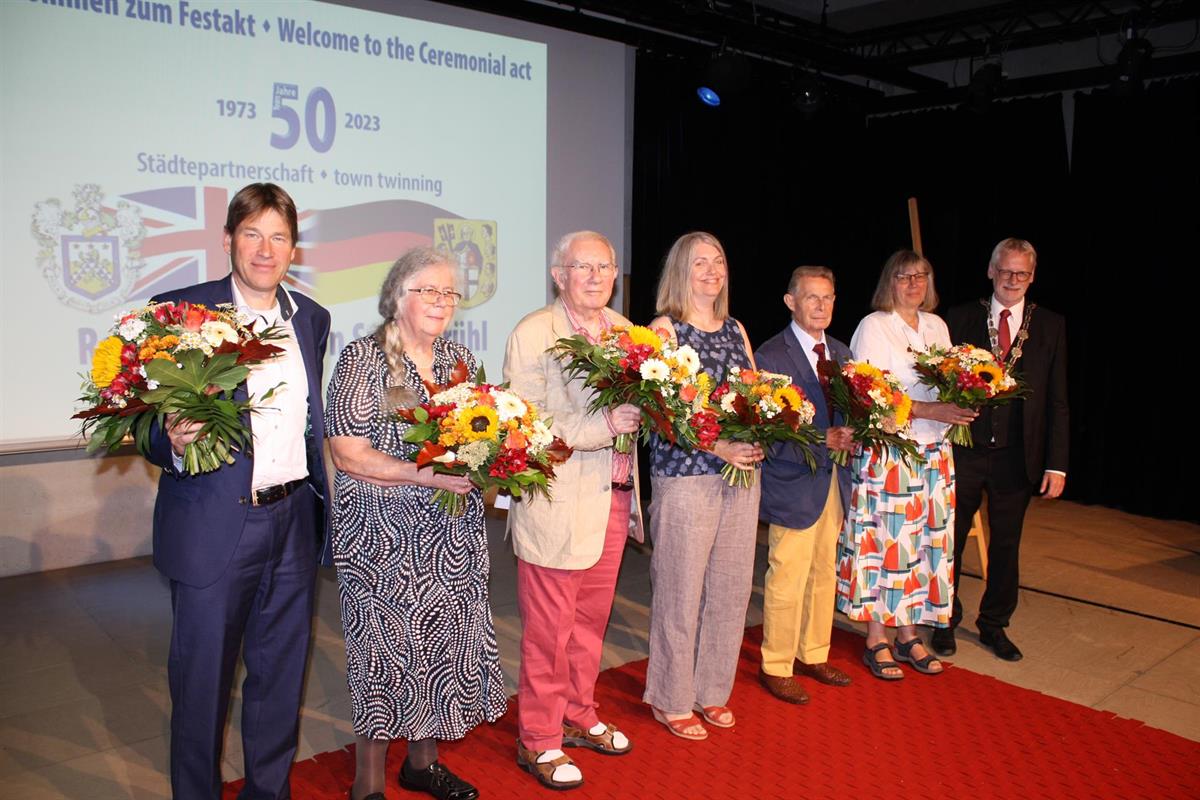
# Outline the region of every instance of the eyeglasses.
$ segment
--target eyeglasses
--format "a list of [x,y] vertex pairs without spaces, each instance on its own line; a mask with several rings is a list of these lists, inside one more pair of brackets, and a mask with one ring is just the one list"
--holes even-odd
[[616,269],[616,264],[604,262],[595,264],[589,263],[574,263],[560,265],[564,268],[572,270],[577,274],[598,274],[606,277],[615,273]]
[[910,285],[918,283],[926,283],[931,273],[927,272],[905,273],[895,275],[895,279],[902,284]]
[[430,305],[435,305],[440,298],[444,305],[452,307],[457,306],[463,298],[462,294],[456,291],[450,290],[443,291],[432,287],[425,287],[421,288],[416,288],[404,289],[407,293],[419,295],[424,303]]
[[1031,280],[1034,273],[1031,271],[1021,271],[1009,270],[998,267],[995,271],[1002,281],[1007,281],[1012,280],[1018,283],[1025,283]]

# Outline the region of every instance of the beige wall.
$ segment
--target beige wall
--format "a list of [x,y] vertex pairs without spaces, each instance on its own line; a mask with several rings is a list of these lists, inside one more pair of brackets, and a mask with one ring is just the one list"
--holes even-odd
[[137,455],[88,456],[81,450],[30,454],[0,455],[0,577],[145,555],[152,551],[151,533],[157,469]]

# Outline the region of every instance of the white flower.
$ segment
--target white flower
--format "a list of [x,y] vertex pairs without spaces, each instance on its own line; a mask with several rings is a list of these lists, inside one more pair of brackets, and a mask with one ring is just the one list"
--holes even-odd
[[238,339],[237,334],[233,327],[224,321],[216,320],[212,320],[202,323],[200,334],[211,347],[218,347],[225,342],[237,343]]
[[876,405],[885,405],[889,399],[879,388],[873,388],[868,391],[868,395]]
[[532,448],[538,450],[543,449],[549,445],[553,440],[553,435],[546,423],[539,419],[533,422],[528,433],[528,438]]
[[720,406],[723,411],[728,414],[734,413],[734,406],[737,396],[736,392],[730,391],[722,396],[720,402]]
[[431,403],[435,405],[451,405],[457,407],[462,407],[468,405],[472,397],[472,388],[470,384],[462,383],[431,396]]
[[527,412],[527,406],[521,399],[511,392],[497,390],[494,394],[495,406],[498,417],[501,422],[506,422],[511,419],[521,417]]
[[791,376],[778,373],[774,373],[766,371],[760,371],[760,379],[766,381],[783,385],[789,385],[793,382]]
[[782,410],[780,406],[769,396],[763,396],[757,404],[761,414],[768,419],[772,418]]
[[988,351],[984,349],[976,347],[972,347],[969,354],[970,358],[980,363],[986,363],[993,360],[992,354]]
[[457,458],[456,453],[452,450],[447,450],[446,452],[431,459],[435,462],[448,464],[453,463]]
[[486,463],[490,455],[490,448],[488,442],[481,440],[468,443],[459,449],[458,454],[458,459],[467,465],[469,469],[475,470]]
[[154,390],[159,388],[159,383],[155,380],[151,379],[147,379],[146,386],[148,390]]
[[700,360],[698,355],[694,349],[688,345],[684,345],[675,350],[674,355],[676,363],[686,368],[689,376],[695,375],[700,366]]
[[659,359],[652,358],[644,361],[639,369],[642,379],[658,382],[666,381],[670,376],[670,370],[666,363]]
[[135,317],[120,324],[118,331],[119,335],[128,342],[136,342],[141,335],[145,330],[146,324],[142,319]]

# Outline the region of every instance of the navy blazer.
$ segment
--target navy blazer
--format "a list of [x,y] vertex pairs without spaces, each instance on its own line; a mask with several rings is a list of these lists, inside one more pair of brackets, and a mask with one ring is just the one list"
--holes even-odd
[[[760,518],[770,523],[794,529],[805,529],[814,524],[824,510],[832,469],[840,470],[838,483],[843,509],[847,508],[850,494],[850,473],[846,468],[838,467],[831,462],[824,446],[814,448],[817,466],[816,472],[810,470],[798,446],[791,443],[774,445],[763,467],[760,512]],[[840,415],[830,420],[821,384],[790,324],[782,332],[763,343],[755,353],[755,360],[759,369],[789,375],[816,407],[813,425],[823,432],[832,424],[841,424]],[[829,358],[840,365],[852,357],[849,347],[826,334]]]
[[[200,475],[180,474],[174,469],[170,442],[164,431],[154,427],[148,460],[162,468],[153,518],[153,555],[155,567],[169,578],[198,588],[210,585],[224,573],[239,542],[250,503],[253,464],[250,459],[236,454],[234,463]],[[291,292],[295,307],[291,320],[308,377],[309,421],[307,436],[308,481],[317,498],[318,515],[313,522],[314,535],[320,538],[321,563],[329,564],[329,512],[323,455],[324,431],[322,396],[322,371],[331,318],[327,310],[306,296]],[[201,303],[209,307],[234,302],[231,275],[222,279],[184,288],[153,298],[152,302],[180,302]],[[234,392],[244,398],[246,392],[244,384]]]

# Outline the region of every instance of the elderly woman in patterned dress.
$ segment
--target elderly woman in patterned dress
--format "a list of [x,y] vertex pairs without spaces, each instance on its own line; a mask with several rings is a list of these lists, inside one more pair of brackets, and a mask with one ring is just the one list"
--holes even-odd
[[895,658],[926,674],[940,674],[943,665],[925,648],[915,625],[948,626],[953,592],[954,470],[951,446],[944,438],[948,424],[970,424],[977,412],[936,400],[936,392],[920,383],[914,368],[914,354],[932,346],[951,347],[947,324],[932,312],[938,304],[931,264],[917,253],[901,249],[886,261],[872,300],[874,311],[860,322],[850,343],[855,358],[893,372],[913,399],[912,434],[924,463],[911,465],[900,458],[897,449],[888,447],[881,457],[867,450],[855,456],[850,468],[853,476],[850,505],[840,544],[837,607],[851,619],[867,623],[868,631],[863,661],[878,679],[899,680],[904,675],[890,655],[886,628],[895,628]]
[[[333,547],[339,582],[356,745],[356,774],[350,800],[384,800],[386,751],[392,739],[408,739],[408,754],[398,777],[402,787],[449,800],[473,800],[479,792],[437,761],[437,740],[459,739],[482,720],[493,721],[505,712],[506,702],[487,590],[489,567],[481,495],[466,478],[420,470],[404,457],[416,446],[401,441],[407,425],[392,418],[393,408],[429,399],[424,383],[445,384],[460,361],[474,374],[477,360],[467,348],[441,337],[461,296],[456,289],[456,271],[447,253],[418,247],[395,261],[382,286],[378,309],[384,321],[374,334],[353,341],[342,352],[328,390],[327,435],[336,468]],[[436,488],[467,496],[465,514],[449,518],[431,499]]]
[[[647,684],[643,699],[652,707],[654,717],[676,736],[691,740],[704,740],[709,733],[694,711],[715,727],[731,728],[736,716],[726,705],[732,689],[751,589],[760,492],[757,480],[750,488],[729,486],[720,474],[723,461],[744,469],[752,468],[765,457],[760,445],[719,440],[711,453],[687,452],[655,436],[652,449],[651,533],[654,547],[651,563],[652,597]],[[649,326],[667,330],[680,345],[690,345],[698,353],[702,368],[720,382],[730,371],[755,367],[750,344],[741,323],[728,315],[727,263],[722,245],[711,233],[693,232],[680,237],[670,249],[660,278],[656,303],[659,316]]]

